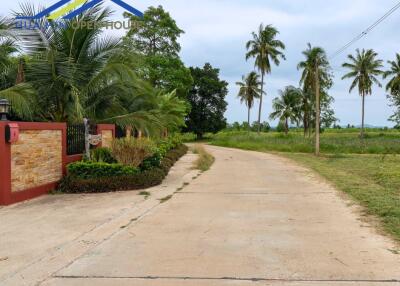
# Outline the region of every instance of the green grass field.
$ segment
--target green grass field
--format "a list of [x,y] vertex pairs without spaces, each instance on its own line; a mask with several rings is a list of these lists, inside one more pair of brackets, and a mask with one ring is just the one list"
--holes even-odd
[[289,158],[317,172],[364,207],[367,214],[376,216],[382,223],[382,228],[400,243],[400,154],[400,132],[368,132],[367,138],[362,141],[358,138],[358,132],[327,132],[322,135],[321,142],[321,149],[324,154],[317,158],[311,154],[313,150],[313,139],[304,139],[299,132],[288,136],[272,133],[258,135],[253,133],[241,132],[219,133],[212,138],[210,144],[219,146],[266,152],[273,152]]
[[[346,130],[336,132],[329,131],[325,132],[321,135],[321,153],[334,154],[342,153],[351,154],[400,154],[400,131],[394,131],[389,132],[379,131],[370,131],[362,141],[359,137],[359,133]],[[300,132],[293,132],[288,135],[274,132],[261,134],[245,132],[221,132],[211,138],[211,143],[219,146],[240,148],[250,150],[287,152],[306,153],[313,153],[314,147],[314,139],[306,137]]]

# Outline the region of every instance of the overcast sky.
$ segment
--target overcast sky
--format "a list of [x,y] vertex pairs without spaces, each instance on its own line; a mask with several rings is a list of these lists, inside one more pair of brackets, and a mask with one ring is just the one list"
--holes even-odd
[[[257,30],[260,23],[271,24],[278,28],[280,32],[279,38],[286,44],[286,53],[287,60],[278,67],[273,66],[272,73],[266,78],[267,95],[264,105],[263,120],[267,119],[270,112],[272,99],[277,96],[277,91],[287,85],[298,85],[300,75],[296,67],[298,62],[303,59],[301,52],[305,49],[308,42],[324,47],[330,55],[361,32],[396,4],[399,0],[338,0],[332,1],[310,0],[160,0],[126,0],[126,2],[143,11],[150,6],[163,5],[186,33],[180,40],[182,47],[181,56],[187,66],[202,66],[206,61],[221,69],[221,77],[229,83],[228,109],[226,116],[230,122],[247,120],[246,108],[240,104],[236,96],[238,90],[234,83],[253,70],[253,62],[245,60],[245,44],[250,38],[251,32]],[[335,99],[334,108],[341,125],[353,124],[358,125],[361,120],[361,100],[356,92],[348,94],[349,82],[340,80],[345,71],[340,67],[348,53],[353,53],[356,48],[374,48],[385,62],[394,59],[396,52],[400,54],[400,9],[369,34],[331,62],[335,76],[335,84],[330,93]],[[375,88],[373,95],[366,100],[366,123],[378,126],[393,126],[387,120],[392,111],[383,88]],[[11,10],[18,10],[18,1],[2,2],[1,16],[9,15]],[[48,6],[57,0],[31,0],[36,4]],[[115,8],[117,17],[123,12],[110,2],[110,7]],[[256,120],[256,112],[254,108],[252,120]]]

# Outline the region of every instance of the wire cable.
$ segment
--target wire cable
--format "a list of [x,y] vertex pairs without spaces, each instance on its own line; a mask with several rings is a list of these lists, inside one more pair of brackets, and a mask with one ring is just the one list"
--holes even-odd
[[387,12],[380,18],[365,30],[345,45],[330,56],[329,59],[332,59],[336,57],[342,53],[348,48],[356,42],[365,36],[369,33],[387,18],[391,15],[398,9],[400,8],[400,2],[399,2],[392,8]]

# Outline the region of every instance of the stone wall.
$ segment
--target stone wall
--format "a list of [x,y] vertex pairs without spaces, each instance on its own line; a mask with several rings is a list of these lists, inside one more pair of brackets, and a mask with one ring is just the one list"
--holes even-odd
[[18,142],[11,145],[11,178],[12,192],[16,192],[59,181],[62,177],[62,130],[21,130],[20,137]]
[[111,130],[103,130],[101,131],[102,137],[102,147],[105,147],[110,148],[112,143],[113,138],[113,134]]

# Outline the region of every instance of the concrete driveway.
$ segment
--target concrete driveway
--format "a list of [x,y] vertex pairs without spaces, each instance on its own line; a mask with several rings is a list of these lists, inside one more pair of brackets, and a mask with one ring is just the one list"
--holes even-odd
[[[166,190],[159,190],[148,200],[130,205],[123,200],[116,200],[113,209],[124,209],[123,215],[111,218],[104,225],[86,230],[82,236],[45,254],[40,260],[14,270],[14,275],[6,275],[2,285],[91,285],[175,286],[276,285],[300,286],[311,285],[400,285],[400,256],[393,253],[396,246],[393,242],[377,233],[375,229],[360,219],[356,207],[351,207],[337,191],[307,170],[277,156],[259,153],[213,147],[206,147],[216,156],[216,162],[211,170],[198,177],[188,166],[188,156],[185,167],[177,167],[186,178],[181,188],[175,177],[175,186],[164,184]],[[162,203],[158,200],[168,194],[173,196]],[[103,195],[99,200],[108,200],[107,195]],[[13,212],[5,207],[0,212]],[[42,207],[46,208],[52,202],[46,202]]]

